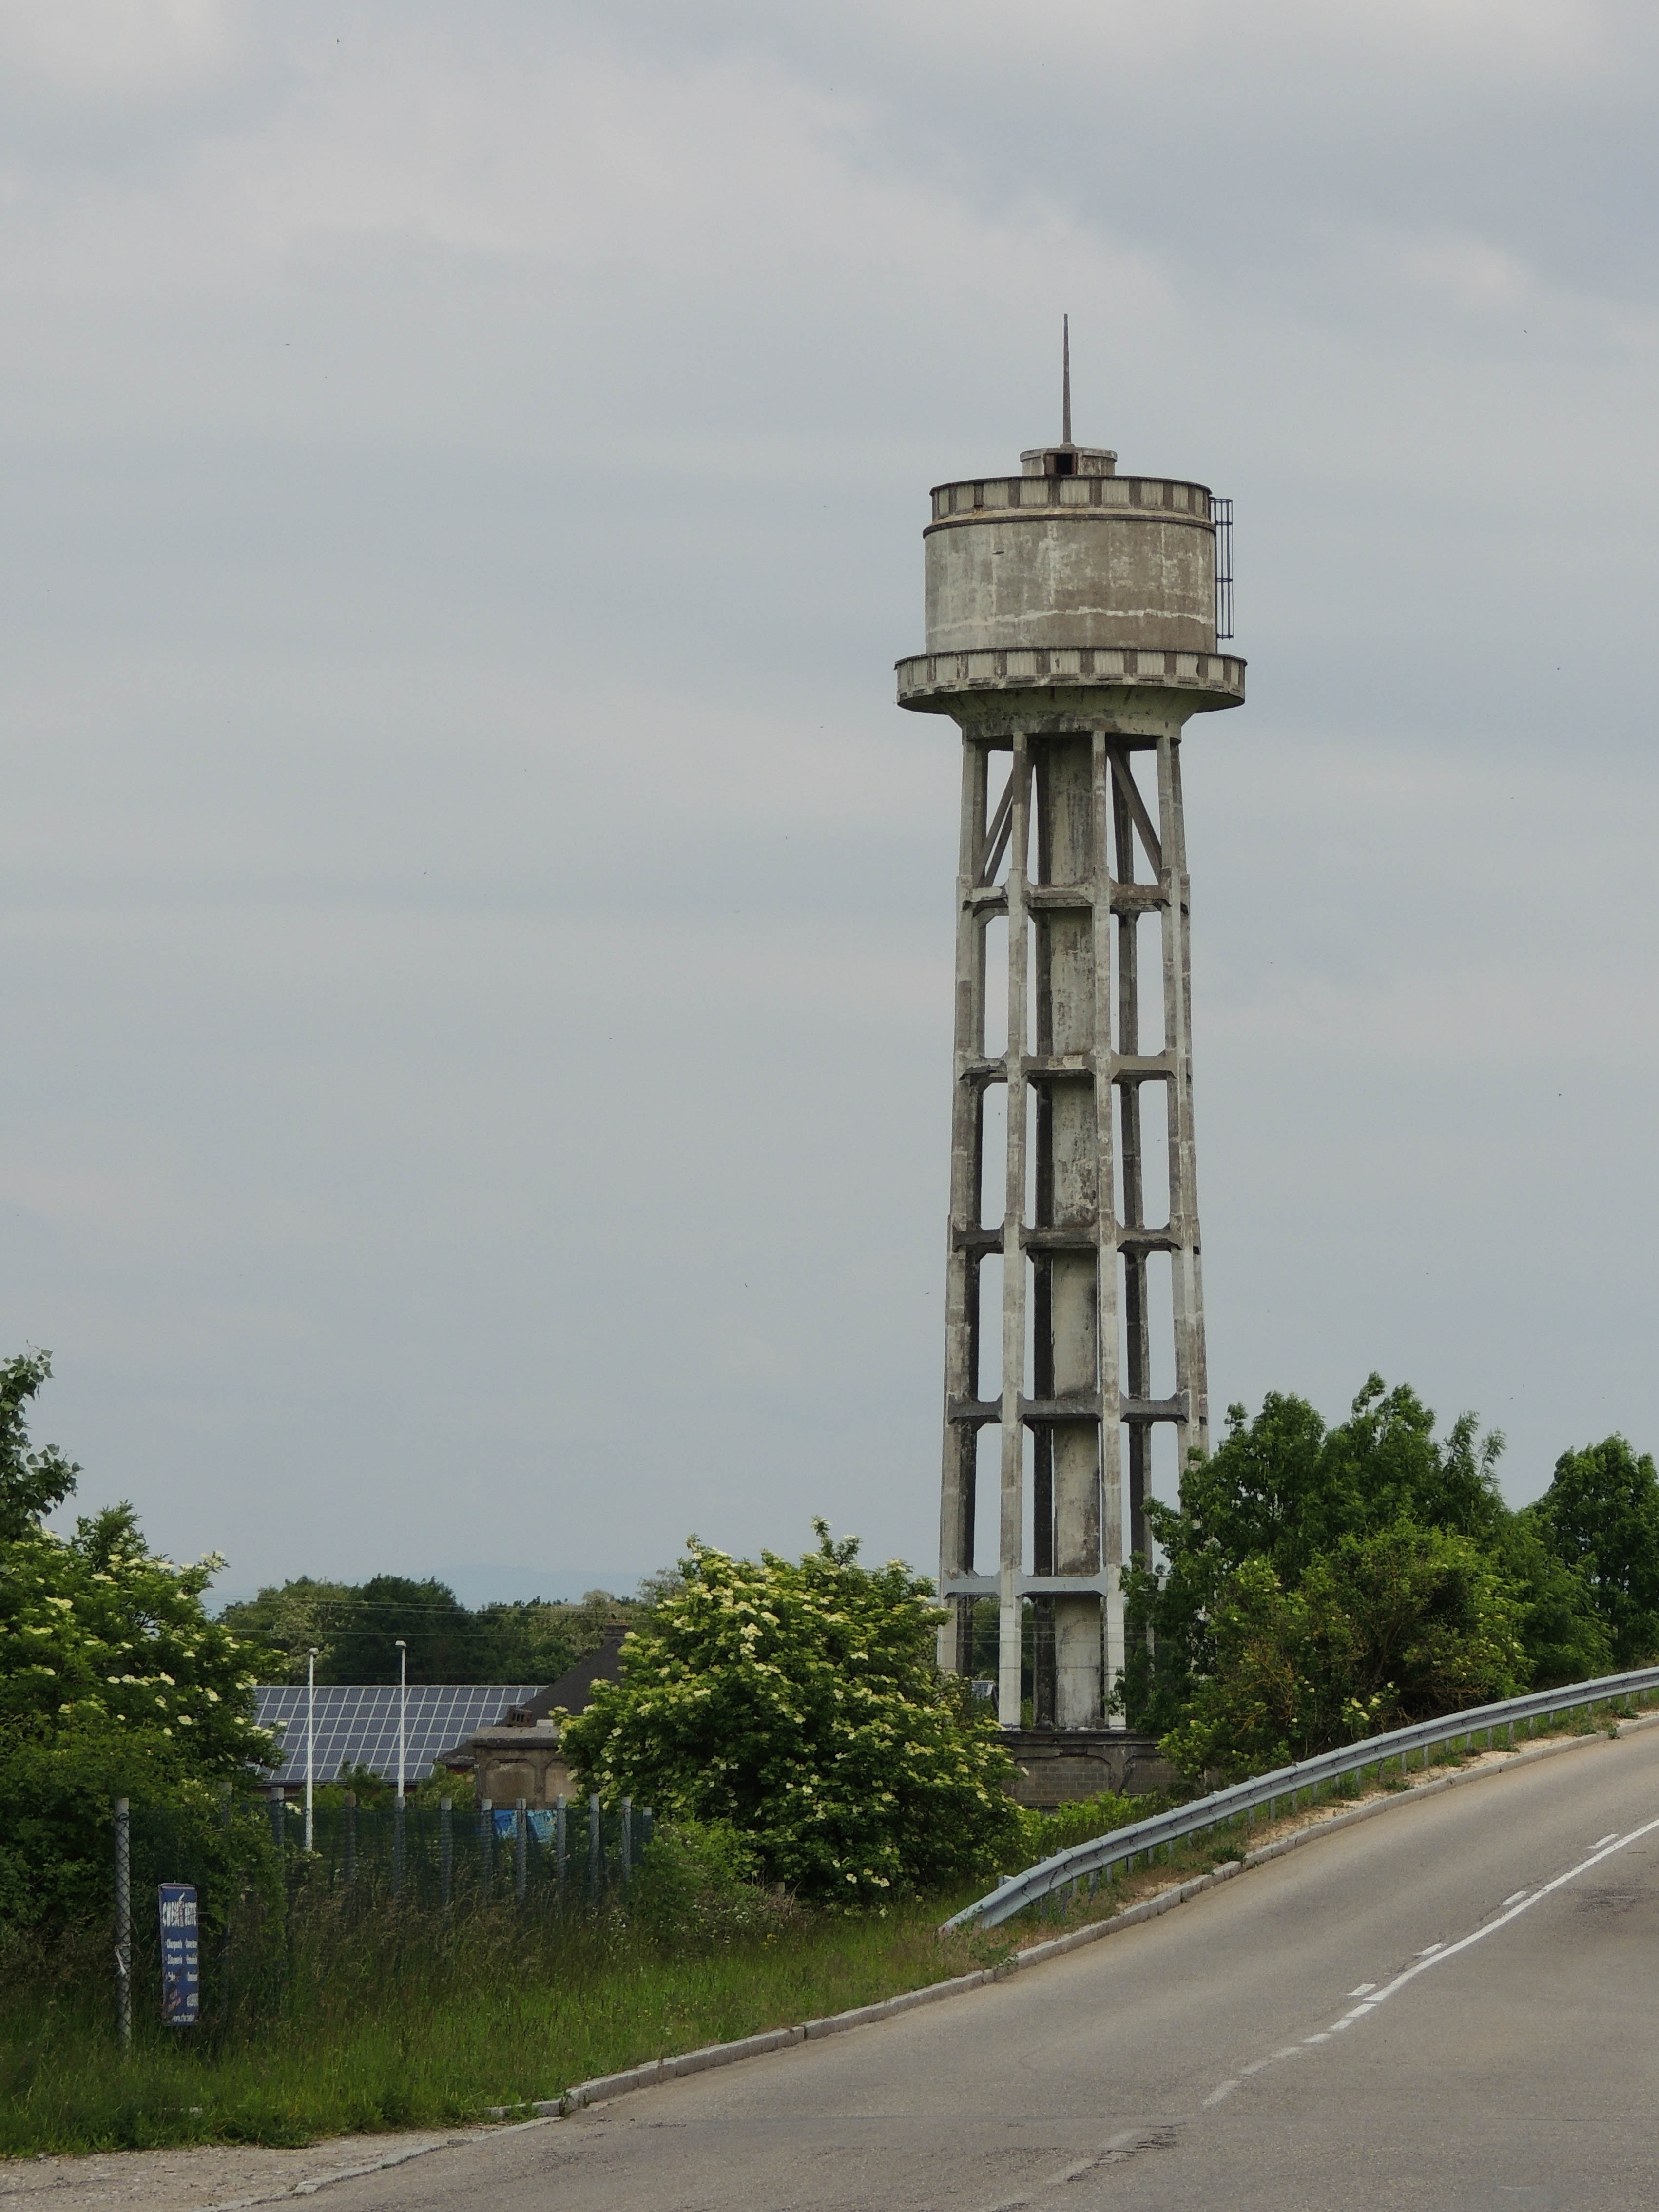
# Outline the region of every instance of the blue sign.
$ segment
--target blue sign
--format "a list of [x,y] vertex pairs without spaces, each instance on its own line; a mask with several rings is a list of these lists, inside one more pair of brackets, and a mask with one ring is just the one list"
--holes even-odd
[[198,2020],[200,1994],[197,1892],[191,1885],[161,1884],[159,1890],[162,1988],[162,2019],[166,2024],[178,2026],[195,2025]]

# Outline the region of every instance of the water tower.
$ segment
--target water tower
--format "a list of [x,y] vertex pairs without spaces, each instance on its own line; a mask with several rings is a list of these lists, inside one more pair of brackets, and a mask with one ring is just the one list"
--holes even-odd
[[1207,1404],[1192,1096],[1188,883],[1182,820],[1181,737],[1191,717],[1243,702],[1245,664],[1219,647],[1231,635],[1231,505],[1190,480],[1118,471],[1115,453],[1072,442],[1067,364],[1060,442],[1021,453],[1022,471],[938,485],[925,534],[926,651],[896,664],[899,704],[955,720],[963,738],[940,1588],[955,1616],[940,1639],[945,1667],[971,1672],[975,1602],[998,1601],[998,1712],[1005,1728],[1021,1724],[1023,1630],[1031,1601],[1033,1718],[1039,1731],[1100,1731],[1124,1655],[1120,1576],[1126,1550],[1146,1552],[1145,1509],[1155,1452],[1172,1483],[1190,1447],[1207,1448]]

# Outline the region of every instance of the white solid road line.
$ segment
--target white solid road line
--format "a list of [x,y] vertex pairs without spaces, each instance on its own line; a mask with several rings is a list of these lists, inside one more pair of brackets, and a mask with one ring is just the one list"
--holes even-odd
[[1614,1834],[1611,1834],[1598,1839],[1590,1848],[1594,1850],[1599,1850],[1602,1846],[1615,1840],[1616,1831]]

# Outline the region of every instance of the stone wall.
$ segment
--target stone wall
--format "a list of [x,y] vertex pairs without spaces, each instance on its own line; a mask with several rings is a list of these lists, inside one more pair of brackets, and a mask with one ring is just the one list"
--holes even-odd
[[1108,1790],[1128,1796],[1180,1787],[1182,1778],[1159,1752],[1155,1740],[1121,1730],[1044,1730],[1022,1729],[1003,1730],[1001,1738],[1014,1759],[1017,1771],[1012,1793],[1020,1804],[1045,1811]]

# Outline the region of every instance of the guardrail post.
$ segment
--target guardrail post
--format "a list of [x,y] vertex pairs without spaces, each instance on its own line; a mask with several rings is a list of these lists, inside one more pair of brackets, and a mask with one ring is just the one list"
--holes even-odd
[[521,1907],[525,1902],[527,1887],[527,1852],[528,1825],[526,1800],[520,1799],[515,1802],[514,1827],[514,1902]]
[[446,1796],[440,1800],[440,1851],[441,1906],[445,1915],[448,1913],[452,1902],[453,1864],[453,1798]]
[[568,1808],[565,1796],[556,1796],[554,1820],[556,1874],[556,1888],[560,1902],[564,1901],[568,1868]]

